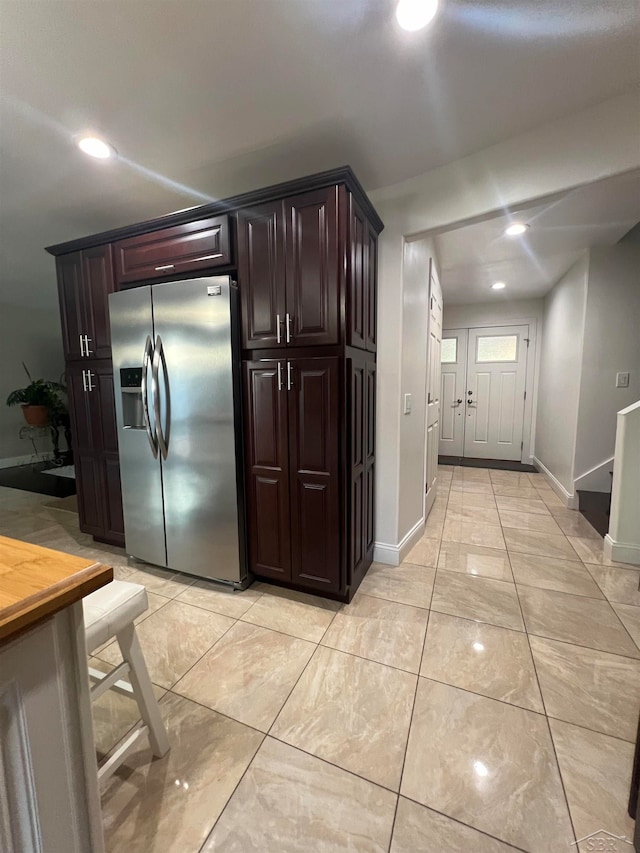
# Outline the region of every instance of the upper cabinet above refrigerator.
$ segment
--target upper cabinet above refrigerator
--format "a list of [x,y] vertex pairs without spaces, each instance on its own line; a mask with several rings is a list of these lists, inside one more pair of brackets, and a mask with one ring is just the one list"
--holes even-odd
[[238,217],[239,284],[243,302],[243,348],[247,350],[345,344],[375,351],[375,251],[377,235],[345,186],[331,186],[240,211]]

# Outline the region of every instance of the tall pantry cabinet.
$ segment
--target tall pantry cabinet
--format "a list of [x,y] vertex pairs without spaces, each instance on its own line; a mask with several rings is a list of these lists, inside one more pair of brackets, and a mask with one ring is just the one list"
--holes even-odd
[[[349,601],[371,562],[374,539],[375,405],[377,238],[383,225],[349,167],[283,184],[50,249],[57,257],[60,298],[80,464],[79,491],[91,493],[80,497],[82,528],[110,541],[118,541],[115,517],[120,494],[111,452],[115,436],[108,388],[110,377],[108,313],[102,313],[109,290],[226,271],[237,281],[241,300],[241,338],[249,569],[256,575],[294,587]],[[100,405],[87,408],[86,370]],[[93,369],[86,359],[97,358],[103,370]],[[79,435],[90,436],[91,452]]]

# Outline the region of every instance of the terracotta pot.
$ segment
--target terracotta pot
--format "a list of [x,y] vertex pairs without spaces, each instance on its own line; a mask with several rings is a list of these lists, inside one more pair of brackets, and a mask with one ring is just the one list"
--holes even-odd
[[22,409],[25,420],[27,424],[39,427],[47,426],[49,422],[48,410],[46,406],[40,405],[22,405]]

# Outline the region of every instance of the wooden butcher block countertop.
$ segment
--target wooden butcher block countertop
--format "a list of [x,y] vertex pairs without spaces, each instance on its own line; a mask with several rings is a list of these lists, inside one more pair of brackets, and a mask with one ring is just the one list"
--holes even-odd
[[87,559],[0,536],[0,644],[6,642],[44,618],[52,615],[113,580],[113,569]]

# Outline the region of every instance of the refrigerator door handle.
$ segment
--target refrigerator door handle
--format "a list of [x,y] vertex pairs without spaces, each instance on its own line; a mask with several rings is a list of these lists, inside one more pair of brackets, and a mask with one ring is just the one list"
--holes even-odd
[[141,390],[143,409],[144,426],[154,459],[158,454],[157,438],[152,434],[149,412],[147,377],[148,367],[153,355],[153,350],[151,338],[148,334],[145,344],[142,365]]
[[[159,448],[163,458],[166,460],[169,448],[171,415],[170,392],[166,361],[161,336],[157,335],[155,350],[153,357],[152,376],[152,381],[154,408],[154,412],[156,424],[156,430]],[[160,363],[162,365],[165,396],[166,430],[166,435],[163,430],[161,420],[161,411],[158,380]]]

